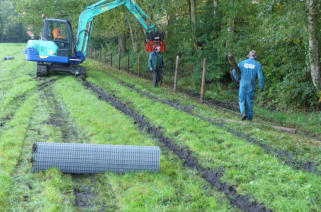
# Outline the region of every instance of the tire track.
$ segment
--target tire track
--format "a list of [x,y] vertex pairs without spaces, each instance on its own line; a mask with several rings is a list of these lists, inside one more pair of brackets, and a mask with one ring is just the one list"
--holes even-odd
[[[32,202],[32,198],[39,197],[40,193],[38,192],[44,190],[43,184],[39,183],[39,178],[35,178],[33,173],[30,172],[32,164],[30,159],[31,157],[31,151],[34,141],[46,139],[49,137],[42,129],[41,116],[39,118],[39,110],[43,110],[39,102],[34,102],[33,107],[22,143],[20,149],[19,154],[16,165],[14,169],[12,178],[14,182],[12,192],[10,195],[10,206],[15,212],[15,210],[19,211],[23,208],[32,211],[34,207],[40,207],[41,202]],[[38,84],[37,87],[44,88],[53,84],[57,80],[45,80],[47,81]],[[28,98],[39,93],[35,94],[31,94]]]
[[193,112],[192,107],[187,107],[182,105],[177,101],[174,102],[166,99],[161,98],[148,92],[142,90],[138,88],[134,85],[119,79],[117,79],[111,76],[111,77],[117,81],[122,85],[127,87],[133,90],[139,94],[148,98],[170,106],[178,110],[198,118],[209,123],[214,126],[221,128],[235,136],[239,137],[245,140],[249,143],[256,145],[263,149],[266,153],[275,157],[289,166],[296,170],[301,170],[319,175],[321,175],[321,171],[317,169],[317,164],[312,161],[302,161],[294,157],[291,153],[283,151],[279,149],[274,148],[267,144],[263,143],[252,137],[241,132],[241,131],[233,129],[229,127],[225,124],[221,122],[213,120],[213,119],[197,114]]
[[183,165],[191,169],[195,169],[200,176],[213,186],[217,188],[219,191],[224,193],[232,204],[244,211],[272,211],[263,204],[256,201],[252,196],[248,195],[242,195],[238,193],[235,187],[224,182],[221,182],[221,178],[225,173],[221,170],[215,171],[210,168],[202,166],[198,161],[191,150],[187,147],[183,147],[178,145],[170,138],[165,136],[161,131],[161,127],[153,126],[147,118],[143,115],[139,115],[138,112],[131,108],[127,105],[121,101],[114,95],[109,94],[103,91],[103,90],[87,81],[82,82],[82,84],[85,88],[89,89],[98,96],[99,99],[108,103],[115,107],[118,110],[122,112],[126,115],[132,118],[138,125],[141,130],[146,129],[147,133],[151,135],[155,139],[156,139],[171,151],[184,161]]
[[[0,130],[5,127],[8,122],[14,117],[17,111],[21,106],[20,104],[10,104],[10,108],[12,111],[8,114],[4,115],[4,117],[0,118]],[[16,96],[11,102],[13,101],[18,102],[22,102],[24,101],[34,93],[37,89],[37,87],[27,90],[20,95]],[[52,80],[47,80],[37,85],[39,89],[40,88],[45,88],[49,86],[55,82],[57,80],[55,79],[50,79]]]
[[[66,106],[62,103],[58,101],[51,87],[42,90],[43,97],[46,101],[49,108],[51,110],[49,123],[51,125],[55,128],[58,128],[61,133],[62,142],[71,143],[69,142],[82,143],[86,143],[90,140],[86,135],[80,134],[78,130],[74,127],[73,121],[69,113],[66,109]],[[106,207],[98,192],[99,188],[98,182],[100,181],[98,175],[84,175],[72,174],[73,192],[75,197],[75,201],[74,203],[79,210],[83,210],[98,211],[96,210],[105,211]],[[106,182],[100,182],[108,185],[108,187],[112,187]],[[112,193],[109,197],[116,198]],[[110,207],[116,207],[114,206],[107,206]]]

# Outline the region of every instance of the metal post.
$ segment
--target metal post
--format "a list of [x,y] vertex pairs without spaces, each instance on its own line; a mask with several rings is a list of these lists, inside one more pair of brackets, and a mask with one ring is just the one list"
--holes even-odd
[[203,103],[204,103],[205,86],[206,78],[207,60],[205,57],[203,63],[203,67],[202,82],[201,89],[200,102]]
[[140,77],[140,55],[138,55],[138,77]]
[[174,80],[174,89],[173,87],[174,92],[177,92],[177,87],[178,75],[179,61],[179,57],[177,54],[176,61],[175,75]]

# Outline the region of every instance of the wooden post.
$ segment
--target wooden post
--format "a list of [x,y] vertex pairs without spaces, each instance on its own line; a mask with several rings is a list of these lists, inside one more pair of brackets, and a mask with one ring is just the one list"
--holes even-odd
[[107,62],[106,58],[107,60],[106,55],[106,50],[104,53],[104,62],[105,66]]
[[140,77],[140,55],[138,55],[138,77]]
[[99,62],[103,61],[102,60],[102,52],[100,48],[99,53]]
[[177,88],[178,74],[179,61],[179,57],[177,54],[176,61],[175,75],[174,80],[174,89],[173,87],[174,92],[177,92]]
[[95,61],[96,57],[96,51],[94,47],[94,54],[93,58]]
[[121,57],[121,53],[119,52],[118,65],[118,69],[120,70]]
[[207,60],[205,57],[203,63],[203,67],[202,82],[201,89],[200,102],[203,103],[204,103],[205,86],[206,78]]
[[129,74],[130,64],[130,54],[128,54],[128,60],[127,67],[127,71]]
[[112,59],[113,61],[112,53],[110,55],[110,64],[111,68],[113,66],[113,62]]
[[92,48],[90,48],[90,56],[91,60],[93,57],[92,52]]

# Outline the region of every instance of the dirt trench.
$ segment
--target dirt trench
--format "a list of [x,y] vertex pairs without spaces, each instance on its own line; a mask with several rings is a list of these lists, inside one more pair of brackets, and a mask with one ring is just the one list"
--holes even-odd
[[177,101],[171,101],[167,99],[163,99],[159,97],[148,92],[142,90],[138,88],[134,85],[112,77],[116,80],[122,85],[128,87],[136,92],[141,95],[170,106],[180,111],[182,111],[188,114],[198,118],[220,128],[225,130],[233,135],[241,138],[245,140],[249,143],[254,144],[260,147],[268,154],[273,156],[277,158],[289,166],[296,170],[301,170],[313,173],[317,175],[321,175],[321,171],[317,169],[317,165],[311,161],[302,161],[295,158],[291,153],[278,149],[274,148],[267,144],[261,142],[257,140],[257,139],[245,134],[238,130],[233,129],[229,127],[223,123],[212,119],[207,117],[202,116],[193,112],[193,106],[184,106]]
[[134,120],[141,130],[145,130],[155,139],[156,139],[168,149],[178,156],[178,157],[184,161],[183,165],[191,169],[195,169],[200,176],[213,186],[217,188],[219,191],[224,193],[232,204],[244,211],[251,211],[255,212],[262,211],[272,211],[263,204],[256,201],[252,196],[248,195],[242,195],[238,193],[235,187],[224,182],[221,182],[221,178],[224,174],[223,170],[214,171],[210,168],[202,166],[189,148],[177,145],[171,138],[165,136],[161,131],[161,127],[153,126],[147,118],[143,115],[139,115],[135,110],[131,108],[120,100],[114,95],[109,94],[103,91],[103,90],[87,81],[82,82],[82,84],[85,88],[89,89],[97,95],[99,99],[108,103]]

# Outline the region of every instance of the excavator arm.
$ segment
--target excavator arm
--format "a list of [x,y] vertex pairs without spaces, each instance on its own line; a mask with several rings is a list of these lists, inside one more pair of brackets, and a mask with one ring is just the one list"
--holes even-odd
[[98,15],[113,9],[120,6],[126,6],[128,9],[134,16],[143,27],[144,27],[148,34],[151,33],[157,33],[157,28],[156,26],[144,12],[134,0],[117,0],[110,2],[107,0],[102,0],[86,8],[81,14],[79,18],[78,30],[77,35],[77,51],[81,51],[83,55],[86,55],[88,42],[91,36],[93,24],[94,17]]

